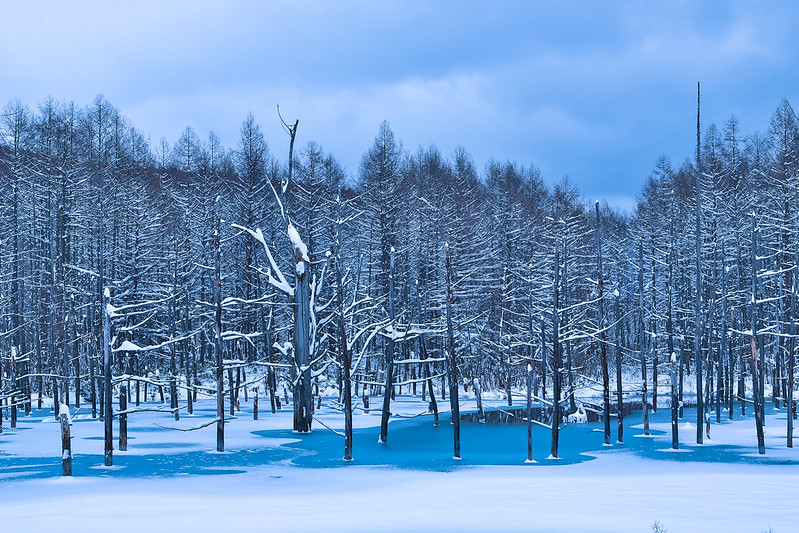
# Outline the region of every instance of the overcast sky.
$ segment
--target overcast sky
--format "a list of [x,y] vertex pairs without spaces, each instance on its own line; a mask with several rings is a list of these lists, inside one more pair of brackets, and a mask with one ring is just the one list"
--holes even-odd
[[173,143],[188,124],[204,139],[213,130],[228,148],[236,148],[241,123],[251,110],[263,129],[273,153],[284,159],[288,144],[274,111],[278,102],[286,120],[300,119],[298,143],[313,140],[335,155],[352,176],[385,118],[408,151],[434,143],[448,156],[458,144],[468,149],[481,169],[490,158],[538,166],[550,184],[568,175],[588,199],[605,198],[612,204],[629,208],[660,154],[668,155],[676,167],[694,152],[696,81],[702,81],[703,123],[721,125],[734,113],[745,133],[767,130],[769,118],[783,97],[799,101],[799,4],[792,1],[759,2],[459,1],[364,1],[272,2],[260,1],[44,2],[32,0],[4,4],[0,43],[0,105],[17,97],[33,108],[48,96],[86,106],[100,92],[156,144],[162,136]]

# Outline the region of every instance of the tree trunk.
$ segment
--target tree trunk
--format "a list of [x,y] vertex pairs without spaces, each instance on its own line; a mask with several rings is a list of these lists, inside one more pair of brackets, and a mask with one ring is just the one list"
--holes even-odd
[[678,408],[678,402],[676,382],[676,371],[677,361],[676,354],[672,353],[670,360],[671,390],[671,427],[672,449],[679,450]]
[[[11,374],[10,379],[12,390],[9,398],[10,404],[10,428],[14,430],[17,426],[17,419],[18,415],[17,408],[17,393],[18,383],[16,375],[16,347],[12,347],[11,354]],[[58,417],[58,398],[54,398],[54,406],[55,416]]]
[[702,427],[704,420],[703,375],[703,363],[701,355],[702,331],[702,292],[701,231],[702,227],[701,190],[702,173],[700,155],[700,119],[699,96],[699,84],[697,84],[697,148],[696,197],[696,265],[695,321],[694,356],[696,371],[696,400],[697,404],[696,439],[697,444],[703,444],[703,434]]
[[603,409],[604,445],[611,445],[610,414],[610,401],[609,378],[607,355],[607,336],[605,332],[604,299],[604,283],[602,267],[601,225],[599,204],[598,200],[595,204],[596,216],[596,239],[598,271],[598,291],[599,313],[600,344],[602,376],[603,382]]
[[176,348],[176,344],[174,340],[176,336],[176,331],[177,315],[176,308],[177,288],[177,258],[175,258],[175,268],[173,272],[173,282],[170,301],[170,340],[172,341],[170,344],[170,407],[173,411],[175,421],[179,420],[177,379]]
[[616,377],[617,407],[617,443],[623,443],[623,421],[624,417],[623,404],[622,375],[622,365],[621,342],[622,337],[621,332],[620,301],[620,294],[618,288],[614,292],[615,299],[614,306],[614,316],[616,323],[614,327],[616,333],[615,352]]
[[[681,391],[681,381],[677,382],[677,373],[678,359],[674,347],[673,308],[673,283],[674,257],[674,227],[673,220],[670,224],[670,233],[671,237],[669,249],[667,279],[667,311],[666,324],[668,359],[670,366],[671,406],[671,422],[672,444],[673,449],[679,449],[678,419],[681,407],[681,397],[678,393],[678,385]],[[679,367],[682,368],[682,354],[679,360]]]
[[752,374],[755,418],[758,449],[758,454],[765,454],[765,448],[763,424],[763,411],[761,410],[763,402],[763,392],[761,386],[761,370],[758,359],[759,340],[758,339],[758,272],[757,254],[758,244],[758,234],[756,231],[756,222],[754,214],[752,220],[752,249],[751,253],[752,273],[751,308],[751,339],[752,361]]
[[[652,407],[653,413],[658,413],[658,396],[659,374],[659,357],[657,349],[657,322],[656,317],[652,316],[650,320],[652,335],[652,356],[653,364],[652,387]],[[651,290],[653,315],[654,315],[654,311],[657,307],[656,279],[657,265],[655,259],[655,247],[653,240],[652,247],[652,259],[651,263],[652,269],[652,279]],[[670,246],[670,254],[673,247],[674,236],[672,227]],[[671,352],[667,353],[667,362],[670,362]]]
[[[97,393],[96,370],[96,354],[93,349],[95,345],[92,338],[93,334],[90,333],[90,338],[87,344],[87,350],[90,378],[90,398],[92,409],[92,418],[97,418]],[[93,310],[90,309],[90,315],[88,328],[91,332],[92,330],[94,322],[93,316]]]
[[62,476],[72,476],[72,461],[71,436],[70,428],[71,422],[68,408],[66,408],[61,410],[60,417],[61,436],[62,446]]
[[313,418],[313,409],[312,378],[310,364],[310,274],[308,270],[309,266],[295,250],[295,258],[297,269],[303,272],[297,272],[294,290],[295,301],[294,310],[294,349],[295,367],[297,374],[293,388],[294,406],[293,430],[299,432],[310,432]]
[[482,393],[481,386],[477,377],[473,378],[473,385],[474,387],[477,406],[478,422],[485,423],[485,417],[482,400]]
[[[339,236],[340,224],[336,223],[336,235],[334,243],[335,266],[336,272],[336,289],[338,304],[338,325],[339,335],[338,342],[339,356],[342,372],[341,382],[342,390],[342,401],[344,409],[344,436],[345,440],[344,461],[352,461],[353,428],[352,421],[352,398],[350,369],[351,365],[347,339],[344,306],[342,260],[339,242]],[[337,220],[341,220],[340,207],[340,196],[338,202]]]
[[[189,339],[183,341],[182,345],[182,349],[184,353],[184,366],[187,402],[187,411],[189,415],[193,415],[193,390],[191,378],[191,367],[194,357],[194,351],[190,349],[191,345]],[[189,335],[191,331],[189,313],[189,301],[188,288],[184,289],[184,305],[183,328],[184,335]],[[184,277],[184,287],[185,287],[185,275]]]
[[460,446],[460,425],[458,387],[457,388],[458,376],[458,370],[456,357],[452,316],[452,273],[450,257],[449,246],[445,244],[446,248],[445,266],[446,268],[446,309],[447,331],[447,349],[449,357],[449,380],[451,411],[451,418],[453,426],[454,442],[454,459],[461,459]]
[[[559,251],[555,250],[555,264],[553,290],[554,290],[552,311],[553,321],[553,355],[554,359],[553,378],[552,416],[551,425],[551,456],[558,459],[560,411],[561,387],[561,358],[560,335],[559,312],[559,282],[560,260]],[[607,375],[606,359],[605,361],[605,375]],[[607,421],[609,432],[609,418]],[[609,434],[605,437],[609,440]]]
[[254,391],[253,402],[253,420],[258,420],[258,402],[259,398],[258,393],[258,388],[256,387]]
[[103,388],[104,422],[104,462],[105,466],[113,466],[113,436],[112,383],[111,337],[110,312],[110,289],[104,288],[104,305],[102,314],[103,320],[103,340],[104,362],[104,384]]
[[391,248],[389,278],[389,292],[388,296],[389,304],[389,315],[391,331],[388,340],[388,347],[386,355],[386,372],[383,403],[382,408],[379,442],[385,444],[387,437],[387,431],[390,412],[390,399],[393,382],[394,360],[393,362],[395,345],[394,336],[395,332],[394,299],[393,295],[394,291],[394,247]]
[[127,410],[128,402],[128,395],[126,386],[122,385],[120,388],[119,403],[120,410],[119,419],[119,451],[127,451],[128,432],[127,423],[127,414],[124,412]]
[[220,240],[220,230],[219,197],[216,198],[214,213],[214,233],[213,237],[214,253],[214,288],[215,310],[215,348],[216,370],[216,394],[217,418],[216,431],[218,452],[224,452],[224,419],[225,415],[224,408],[224,386],[222,328],[221,267]]
[[532,378],[533,372],[532,365],[528,363],[527,370],[527,397],[526,414],[527,436],[527,462],[533,462],[533,452],[532,429]]
[[790,333],[788,357],[787,400],[787,448],[793,448],[793,435],[795,410],[794,399],[794,386],[795,356],[794,351],[796,343],[795,339],[796,335],[796,299],[797,281],[799,281],[799,274],[797,274],[797,267],[799,267],[799,247],[797,247],[794,261],[795,267],[792,274],[792,289],[789,294],[790,302]]
[[645,332],[644,321],[644,293],[643,270],[643,241],[639,241],[638,289],[638,312],[638,325],[639,329],[638,334],[638,349],[641,363],[642,381],[642,404],[644,435],[650,435],[649,419],[648,386],[648,381],[646,357]]
[[[721,331],[720,348],[718,370],[716,409],[716,423],[721,424],[722,395],[722,390],[729,395],[729,390],[722,376],[722,368],[728,348],[727,337],[727,289],[729,274],[729,268],[725,268],[722,290],[722,312]],[[732,359],[730,356],[729,361],[730,369],[732,364]],[[730,418],[732,415],[732,408],[729,411]],[[722,256],[724,255],[722,249]]]

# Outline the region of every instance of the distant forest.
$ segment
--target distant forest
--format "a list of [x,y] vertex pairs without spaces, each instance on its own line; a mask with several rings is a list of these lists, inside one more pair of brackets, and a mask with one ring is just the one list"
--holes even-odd
[[[775,405],[793,407],[797,264],[799,260],[799,121],[786,99],[775,108],[768,132],[743,135],[734,116],[721,126],[697,124],[697,151],[675,168],[665,156],[656,161],[631,214],[587,203],[567,178],[549,186],[535,167],[493,160],[479,170],[465,148],[446,155],[433,146],[407,152],[384,121],[352,181],[333,155],[314,142],[302,143],[302,121],[282,123],[289,135],[269,148],[253,115],[243,120],[239,145],[227,149],[212,132],[205,141],[189,126],[171,146],[165,140],[155,146],[101,95],[88,107],[49,99],[32,110],[18,100],[4,106],[0,128],[0,309],[1,408],[11,419],[52,397],[54,404],[80,405],[108,418],[111,396],[125,383],[130,402],[140,402],[147,387],[177,412],[198,393],[216,394],[225,411],[259,385],[274,403],[293,395],[295,430],[309,431],[317,397],[331,395],[358,408],[372,395],[385,394],[385,413],[392,393],[455,398],[458,390],[505,391],[509,403],[524,396],[529,364],[534,397],[549,404],[555,426],[593,390],[602,403],[609,440],[609,404],[636,397],[650,407],[698,403],[698,441],[706,412],[714,421],[741,408],[761,417],[767,389]],[[657,397],[657,385],[671,385],[672,398]]]

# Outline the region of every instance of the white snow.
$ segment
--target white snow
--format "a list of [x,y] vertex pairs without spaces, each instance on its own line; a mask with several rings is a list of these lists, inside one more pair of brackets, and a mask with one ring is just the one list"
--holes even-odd
[[143,349],[131,341],[125,340],[120,345],[120,346],[113,350],[116,352],[122,351],[123,352],[135,352],[140,351]]
[[[358,446],[367,446],[356,438],[353,463],[334,468],[307,468],[281,462],[265,465],[229,467],[242,473],[170,475],[166,470],[180,465],[166,460],[157,477],[127,474],[122,462],[110,468],[102,467],[102,422],[91,420],[82,408],[73,427],[74,478],[19,476],[19,472],[59,462],[61,456],[59,428],[47,414],[20,418],[20,428],[0,433],[0,459],[14,455],[28,459],[26,464],[0,470],[0,514],[3,531],[90,533],[160,531],[210,532],[252,530],[345,532],[400,531],[648,532],[655,521],[671,532],[785,532],[797,530],[794,495],[799,479],[799,451],[784,448],[785,414],[768,415],[767,457],[794,464],[758,464],[752,419],[714,425],[714,440],[700,448],[691,444],[692,434],[681,435],[681,452],[666,449],[670,442],[669,423],[652,423],[652,430],[664,433],[651,437],[664,449],[660,460],[641,456],[632,451],[633,442],[595,452],[595,460],[574,464],[555,459],[525,465],[522,438],[518,466],[457,466],[445,472],[414,468],[359,465]],[[226,454],[214,453],[214,427],[191,432],[155,430],[155,422],[188,429],[208,419],[207,415],[182,413],[177,423],[170,413],[137,413],[129,415],[130,433],[129,451],[114,457],[138,456],[147,461],[189,453],[211,468],[228,469],[226,458],[253,450],[281,446],[307,437],[266,438],[253,431],[291,428],[291,410],[286,408],[274,415],[263,408],[257,422],[242,403],[242,412],[226,426]],[[731,445],[750,447],[753,462],[703,463],[689,459],[702,448]],[[344,426],[341,412],[323,406],[316,416],[335,430]],[[355,428],[374,427],[381,421],[379,407],[368,414],[356,411]],[[414,414],[422,402],[391,402],[395,414]],[[200,400],[198,407],[213,411],[213,399]],[[386,447],[399,447],[390,428]],[[548,443],[537,441],[534,446],[548,449]],[[705,495],[697,501],[696,486]],[[465,401],[464,408],[472,408],[475,402]]]
[[291,224],[289,224],[287,229],[287,233],[290,240],[295,251],[299,252],[301,259],[306,262],[310,262],[307,247],[300,237],[295,227]]
[[588,423],[588,417],[586,412],[582,404],[577,406],[577,411],[573,413],[568,416],[568,423]]

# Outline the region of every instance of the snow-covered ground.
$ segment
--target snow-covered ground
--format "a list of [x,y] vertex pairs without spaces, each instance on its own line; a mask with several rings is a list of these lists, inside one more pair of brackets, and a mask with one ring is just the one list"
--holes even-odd
[[[799,530],[794,491],[799,487],[799,452],[785,448],[785,414],[768,414],[766,457],[757,457],[752,418],[713,425],[711,439],[702,446],[691,445],[696,434],[689,409],[681,426],[681,452],[670,451],[668,412],[653,416],[653,437],[642,437],[640,412],[627,418],[624,444],[604,448],[598,424],[570,424],[561,434],[561,460],[549,459],[549,435],[544,427],[534,428],[535,464],[526,464],[526,427],[463,424],[461,462],[451,458],[452,430],[446,413],[436,429],[430,416],[415,416],[425,410],[421,401],[403,398],[393,404],[395,413],[407,416],[392,420],[386,445],[377,444],[378,411],[357,414],[353,464],[342,461],[343,439],[316,423],[310,436],[290,433],[291,413],[287,408],[273,416],[262,397],[260,420],[252,421],[250,401],[226,428],[226,452],[216,453],[214,426],[185,433],[160,427],[193,427],[213,417],[213,400],[202,400],[196,413],[175,422],[169,413],[137,413],[129,416],[129,451],[114,451],[115,467],[102,467],[102,424],[79,412],[73,424],[74,478],[60,478],[60,428],[48,411],[38,412],[0,434],[0,523],[4,532],[234,531],[252,529],[258,531],[562,531],[650,532],[655,521],[669,532],[787,532]],[[342,414],[323,406],[318,420],[335,429],[343,427]],[[474,407],[467,399],[462,409]]]

